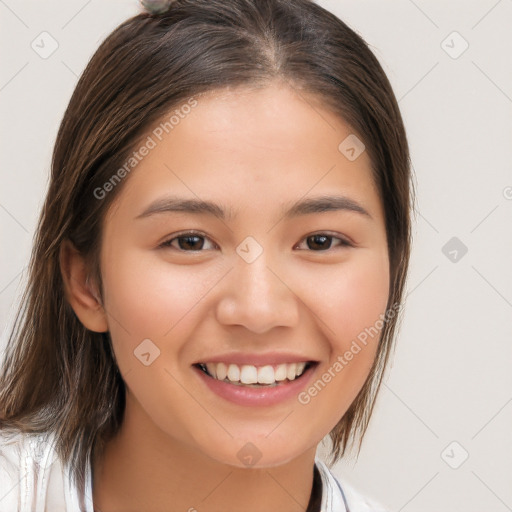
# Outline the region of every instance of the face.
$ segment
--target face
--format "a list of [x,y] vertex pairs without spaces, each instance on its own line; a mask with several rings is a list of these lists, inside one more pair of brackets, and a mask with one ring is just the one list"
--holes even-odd
[[220,462],[242,467],[252,455],[254,466],[273,466],[292,460],[320,442],[339,421],[363,385],[374,359],[389,289],[389,265],[383,209],[373,180],[367,152],[350,159],[338,147],[353,131],[314,98],[277,83],[258,90],[240,89],[207,93],[166,131],[157,128],[142,139],[151,148],[129,175],[104,221],[101,257],[105,307],[115,355],[127,389],[127,418],[143,418],[169,439]]

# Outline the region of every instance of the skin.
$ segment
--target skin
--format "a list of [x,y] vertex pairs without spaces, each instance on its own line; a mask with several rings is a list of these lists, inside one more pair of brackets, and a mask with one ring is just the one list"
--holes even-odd
[[[262,353],[280,351],[318,361],[312,383],[328,370],[364,329],[373,325],[385,311],[389,289],[389,265],[383,208],[372,176],[367,151],[351,162],[337,148],[353,130],[318,100],[276,81],[264,88],[215,91],[198,98],[198,105],[141,161],[128,177],[103,223],[101,266],[105,294],[102,306],[95,298],[94,285],[88,284],[84,259],[67,243],[62,246],[61,263],[68,299],[83,324],[92,331],[110,331],[117,362],[127,387],[126,410],[122,428],[94,464],[93,492],[95,509],[105,512],[140,510],[151,511],[185,511],[305,511],[311,492],[316,447],[345,413],[365,381],[376,354],[376,336],[305,406],[294,397],[280,404],[263,407],[236,406],[210,391],[192,368],[192,363],[229,352]],[[181,197],[214,201],[235,215],[224,221],[207,214],[166,213],[136,218],[152,201],[170,193]],[[345,195],[363,206],[370,216],[344,210],[313,213],[288,219],[282,217],[282,209],[301,199],[325,194]],[[256,260],[248,264],[235,250],[248,235],[254,238],[264,250]],[[134,350],[148,337],[161,353],[148,367],[134,356]],[[248,442],[252,442],[262,455],[253,467],[246,467],[236,454]],[[336,238],[322,243],[323,251],[306,238],[315,233],[326,233],[352,242],[346,247]],[[191,229],[203,233],[192,250],[175,236]],[[171,247],[159,246],[174,237]]]

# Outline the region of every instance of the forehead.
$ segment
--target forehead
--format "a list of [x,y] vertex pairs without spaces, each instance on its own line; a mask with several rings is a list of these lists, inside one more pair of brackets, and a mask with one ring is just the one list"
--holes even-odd
[[162,193],[167,192],[210,199],[221,198],[233,215],[246,206],[248,198],[253,203],[279,206],[276,202],[289,202],[309,193],[328,194],[334,188],[366,204],[371,211],[380,209],[378,195],[372,175],[370,159],[364,150],[356,159],[348,159],[345,146],[356,137],[349,125],[323,105],[320,99],[283,84],[274,84],[260,89],[228,89],[210,92],[195,99],[195,107],[182,109],[179,116],[173,114],[180,111],[180,105],[176,106],[141,138],[142,144],[150,142],[151,148],[132,170],[119,200],[139,208]]

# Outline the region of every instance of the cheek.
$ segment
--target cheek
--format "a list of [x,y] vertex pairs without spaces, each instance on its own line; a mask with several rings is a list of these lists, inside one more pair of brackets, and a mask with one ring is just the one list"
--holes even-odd
[[334,351],[345,351],[351,340],[355,339],[364,331],[374,326],[384,312],[387,304],[389,292],[389,274],[387,254],[366,251],[336,267],[321,269],[317,275],[315,280],[318,285],[310,289],[310,306],[326,326],[325,333],[331,344]]
[[315,378],[304,392],[299,395],[298,400],[310,415],[314,415],[328,431],[334,428],[356,397],[367,378],[375,358],[381,331],[383,324],[382,320],[387,304],[389,289],[389,273],[387,255],[369,254],[340,266],[336,273],[331,268],[325,272],[325,286],[312,295],[310,303],[314,313],[322,320],[318,325],[323,325],[324,336],[328,346],[329,358],[322,363]]
[[316,292],[311,295],[309,304],[316,316],[322,320],[318,325],[323,326],[324,337],[329,356],[320,369],[318,377],[321,381],[311,392],[313,397],[322,389],[322,396],[316,404],[323,404],[333,426],[349,406],[365,382],[375,358],[383,324],[381,315],[385,313],[389,292],[389,272],[387,252],[380,252],[360,250],[359,253],[336,268],[321,270],[315,281],[325,284],[315,288]]
[[109,322],[112,338],[120,349],[125,352],[134,350],[145,339],[153,339],[162,351],[169,344],[169,340],[173,338],[173,350],[179,351],[187,336],[186,330],[201,300],[218,280],[217,274],[222,275],[220,270],[209,268],[208,273],[198,265],[181,266],[168,264],[163,258],[151,257],[136,250],[127,250],[111,259],[117,263],[105,262],[104,282],[106,293],[106,308],[110,318]]

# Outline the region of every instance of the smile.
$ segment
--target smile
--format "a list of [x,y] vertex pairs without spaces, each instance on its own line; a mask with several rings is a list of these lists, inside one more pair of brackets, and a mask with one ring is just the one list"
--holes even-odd
[[274,365],[269,365],[259,366],[246,364],[240,365],[229,363],[219,362],[217,363],[200,363],[196,366],[213,379],[236,385],[243,386],[257,387],[266,386],[276,386],[280,383],[292,381],[300,377],[313,363],[311,362],[285,363]]

